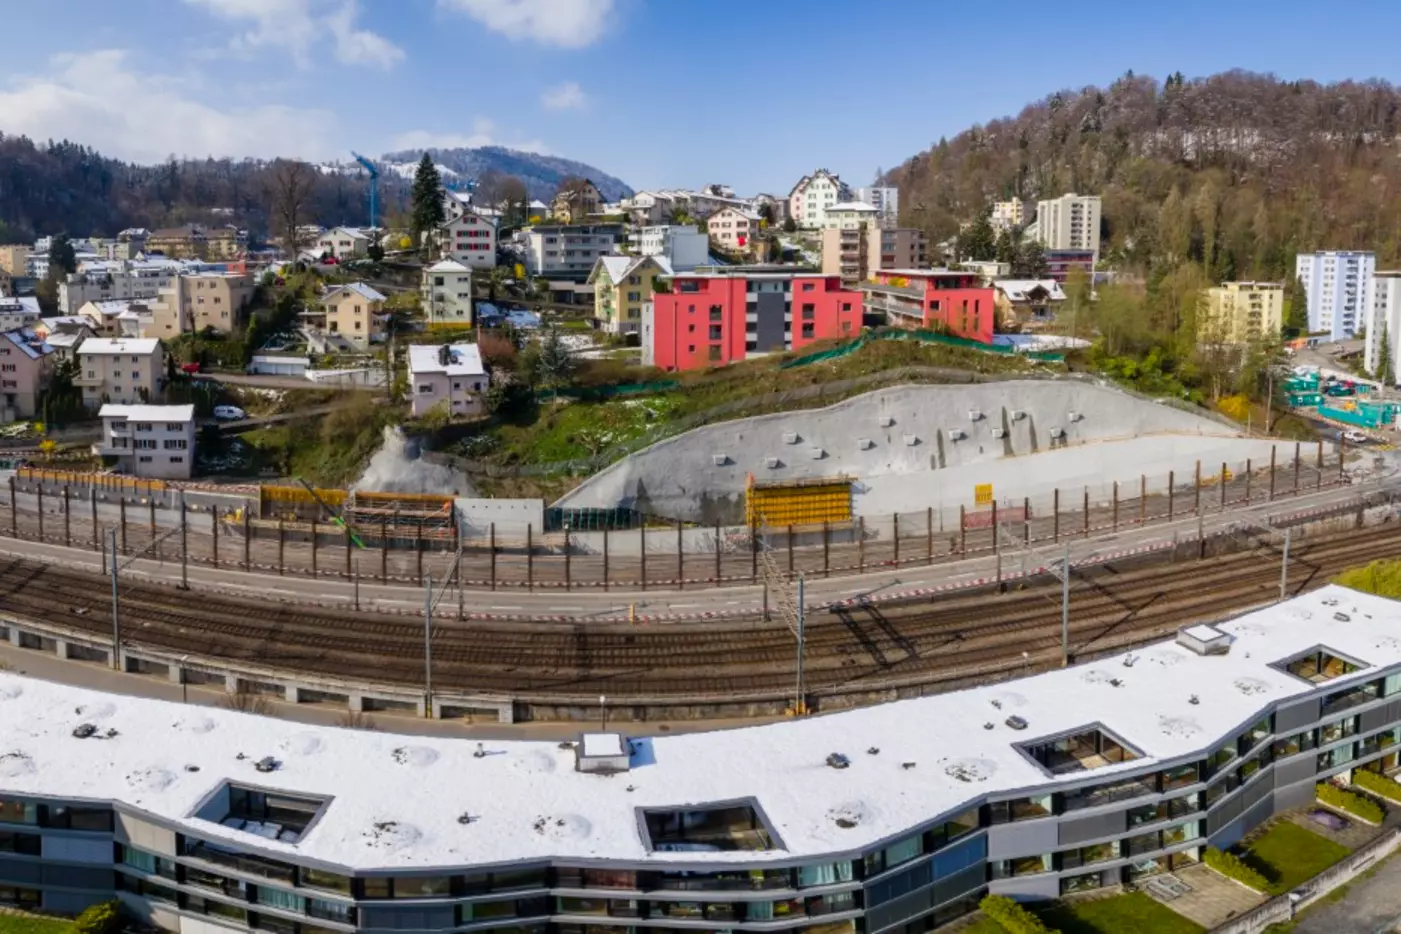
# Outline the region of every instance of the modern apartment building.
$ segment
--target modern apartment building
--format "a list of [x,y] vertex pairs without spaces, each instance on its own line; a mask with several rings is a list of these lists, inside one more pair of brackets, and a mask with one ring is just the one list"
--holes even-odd
[[310,326],[327,334],[331,342],[348,351],[366,351],[374,344],[384,340],[386,333],[386,317],[384,311],[385,296],[361,281],[330,287],[312,307],[301,314]]
[[97,691],[0,671],[0,747],[8,750],[0,784],[6,898],[23,906],[68,914],[115,896],[144,923],[183,933],[253,930],[293,934],[389,930],[575,934],[623,925],[639,933],[705,929],[842,934],[924,931],[969,913],[988,892],[1030,901],[1136,883],[1198,863],[1207,847],[1227,848],[1280,812],[1313,804],[1318,782],[1346,783],[1362,771],[1389,772],[1401,764],[1401,609],[1391,601],[1331,586],[1223,623],[1185,628],[1175,640],[1010,682],[742,729],[631,740],[617,733],[585,732],[577,743],[414,737],[327,727]]
[[443,224],[437,231],[437,241],[442,258],[454,260],[471,268],[490,269],[496,265],[497,238],[495,222],[468,208]]
[[818,340],[856,336],[862,327],[862,294],[841,288],[840,278],[789,266],[726,266],[674,276],[670,293],[657,293],[643,315],[642,342],[644,363],[673,371],[725,365],[745,359],[749,354],[781,352],[800,348]]
[[1030,221],[1034,210],[1032,202],[1020,199],[1013,199],[1008,201],[996,202],[992,208],[990,221],[994,229],[998,231],[1014,229],[1019,230],[1027,226]]
[[151,232],[146,245],[147,251],[160,253],[171,259],[205,259],[207,252],[207,239],[204,229],[195,225],[186,225],[179,227],[158,229]]
[[95,411],[107,403],[132,405],[154,403],[163,391],[165,367],[164,352],[160,341],[154,338],[94,338],[86,339],[78,349],[79,373],[74,382],[82,391],[84,406]]
[[0,331],[0,421],[7,422],[35,417],[40,414],[40,398],[47,385],[58,356],[56,350],[32,330],[20,328]]
[[869,277],[873,270],[922,267],[926,264],[927,240],[922,230],[911,228],[891,228],[870,225],[854,229],[824,229],[822,233],[822,270],[825,275],[839,275],[846,286],[850,287]]
[[143,300],[155,300],[162,290],[170,288],[181,273],[200,271],[199,265],[190,266],[178,261],[160,258],[140,261],[120,260],[84,264],[78,272],[70,274],[59,284],[58,308],[61,315],[74,315],[88,302]]
[[1049,277],[1062,284],[1066,282],[1073,271],[1083,272],[1089,282],[1094,280],[1094,270],[1097,260],[1096,253],[1090,250],[1055,250],[1047,249],[1044,253],[1047,263]]
[[792,189],[788,198],[789,206],[789,215],[800,228],[820,229],[825,225],[826,209],[832,205],[851,200],[851,190],[839,177],[825,169],[819,169],[810,175],[804,175]]
[[246,274],[217,272],[202,272],[176,276],[172,284],[161,290],[157,299],[149,305],[152,317],[149,336],[168,339],[187,333],[201,333],[208,329],[219,334],[229,334],[243,325],[255,288],[252,277]]
[[103,424],[101,440],[94,445],[94,454],[113,460],[120,471],[136,477],[155,479],[189,479],[192,475],[195,457],[196,429],[193,405],[139,405],[103,404],[98,412]]
[[653,299],[656,278],[669,278],[675,273],[664,257],[610,255],[599,259],[588,281],[594,286],[594,318],[598,327],[612,334],[631,334],[640,332],[644,306]]
[[1365,324],[1366,333],[1364,357],[1364,364],[1368,372],[1379,380],[1385,375],[1379,372],[1383,338],[1390,347],[1391,367],[1393,378],[1401,376],[1401,270],[1378,270],[1373,275],[1372,299],[1368,307],[1369,314]]
[[1283,285],[1279,283],[1255,282],[1226,282],[1218,286],[1207,289],[1197,330],[1198,341],[1213,343],[1241,343],[1279,337],[1283,326]]
[[873,206],[878,212],[881,226],[894,227],[898,225],[899,217],[899,192],[896,186],[867,186],[853,189],[853,200]]
[[678,272],[686,272],[709,262],[709,237],[691,225],[655,225],[636,228],[629,234],[629,250],[633,255],[657,257],[666,260],[671,269]]
[[454,260],[442,260],[423,269],[420,289],[421,305],[429,328],[443,327],[470,328],[473,324],[473,302],[471,282],[472,273],[470,268]]
[[884,313],[890,325],[910,329],[935,330],[987,344],[992,343],[996,322],[996,290],[981,284],[981,277],[974,272],[940,269],[891,269],[874,271],[870,280],[861,284],[867,311]]
[[485,410],[485,395],[489,384],[477,343],[462,343],[449,345],[409,345],[409,381],[412,388],[412,413],[414,417],[423,417],[436,408],[443,408],[452,417],[480,416]]
[[1102,200],[1099,196],[1086,196],[1070,193],[1054,199],[1040,201],[1037,205],[1036,234],[1047,250],[1074,250],[1091,252],[1097,264],[1100,248]]
[[582,282],[592,270],[598,257],[616,252],[623,234],[623,227],[619,224],[536,226],[523,232],[526,249],[526,267],[529,275],[550,278],[571,279]]
[[880,226],[881,218],[879,210],[870,204],[858,201],[841,202],[828,206],[824,212],[823,229],[859,229],[876,226]]
[[34,327],[40,319],[40,307],[35,297],[9,297],[0,297],[0,331]]
[[320,255],[328,255],[341,260],[349,260],[366,258],[371,241],[371,235],[359,228],[337,227],[320,234],[315,240],[313,251]]
[[1372,251],[1323,251],[1315,253],[1298,254],[1296,258],[1296,275],[1303,285],[1307,296],[1309,328],[1310,333],[1326,335],[1328,340],[1340,340],[1352,337],[1363,328],[1372,306],[1376,257]]

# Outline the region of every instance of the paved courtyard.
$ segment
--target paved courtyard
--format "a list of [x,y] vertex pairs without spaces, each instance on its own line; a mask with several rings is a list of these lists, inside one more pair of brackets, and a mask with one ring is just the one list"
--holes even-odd
[[[1140,883],[1141,890],[1178,913],[1210,930],[1228,920],[1252,909],[1266,900],[1265,896],[1214,872],[1201,863]],[[1173,885],[1173,878],[1182,885]]]

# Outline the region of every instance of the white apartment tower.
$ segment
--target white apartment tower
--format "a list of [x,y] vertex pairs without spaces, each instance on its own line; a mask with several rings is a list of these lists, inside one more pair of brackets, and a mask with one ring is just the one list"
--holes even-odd
[[899,195],[898,188],[894,186],[867,186],[855,189],[853,195],[855,201],[868,204],[876,208],[879,213],[879,226],[892,229],[898,225],[899,205]]
[[1100,196],[1085,196],[1069,193],[1055,199],[1039,201],[1037,207],[1037,236],[1048,250],[1071,250],[1092,251],[1097,265],[1100,250],[1101,200]]
[[1393,376],[1401,375],[1401,270],[1376,271],[1373,276],[1372,298],[1368,306],[1368,314],[1365,324],[1366,333],[1364,362],[1366,370],[1380,380],[1383,375],[1378,371],[1383,330],[1390,348]]
[[825,211],[831,205],[851,200],[850,188],[837,176],[824,169],[819,169],[810,175],[806,175],[791,189],[789,197],[789,214],[798,226],[804,228],[821,229],[825,224]]
[[1368,251],[1322,251],[1317,253],[1299,254],[1296,258],[1296,276],[1303,283],[1307,299],[1309,332],[1317,334],[1327,334],[1330,340],[1341,340],[1351,337],[1364,328],[1371,313],[1376,265],[1375,253]]

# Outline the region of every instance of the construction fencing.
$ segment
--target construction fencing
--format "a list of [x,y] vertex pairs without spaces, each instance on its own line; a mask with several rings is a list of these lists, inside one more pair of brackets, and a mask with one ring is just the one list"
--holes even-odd
[[345,529],[325,515],[293,520],[259,518],[215,504],[158,509],[154,499],[139,507],[98,508],[97,499],[45,496],[39,507],[19,504],[12,486],[7,517],[0,507],[0,536],[102,550],[115,532],[119,552],[224,569],[346,580],[356,578],[415,583],[453,573],[462,586],[481,589],[684,589],[760,583],[762,549],[786,576],[822,577],[959,560],[982,555],[1002,555],[1010,572],[1019,561],[1033,566],[1065,540],[1221,513],[1243,505],[1275,501],[1348,483],[1340,456],[1296,446],[1295,457],[1264,464],[1202,466],[1188,475],[1142,476],[1137,484],[1111,484],[1105,496],[1085,488],[1057,490],[1042,497],[999,497],[978,508],[932,509],[814,524],[737,526],[649,525],[627,530],[542,532],[527,523],[524,534],[500,534],[493,523],[482,529],[401,516],[397,522],[386,516]]

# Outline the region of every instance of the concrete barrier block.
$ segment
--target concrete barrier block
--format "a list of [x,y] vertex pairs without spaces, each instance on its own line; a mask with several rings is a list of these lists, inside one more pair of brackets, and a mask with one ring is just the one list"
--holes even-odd
[[881,415],[879,421],[880,427],[885,428],[893,427],[895,421],[894,417],[889,415]]
[[827,455],[824,449],[820,447],[812,447],[810,450],[811,457],[815,460],[821,460]]
[[783,432],[783,439],[784,443],[790,445],[797,444],[799,440],[799,436],[797,432]]
[[858,441],[858,448],[861,450],[869,450],[874,447],[874,443],[872,439],[866,438],[860,438]]
[[950,441],[958,441],[963,439],[966,437],[966,433],[961,429],[956,428],[948,430],[948,437]]
[[1005,428],[997,427],[992,430],[993,437],[997,439],[1004,439],[1007,435],[1007,431]]
[[714,466],[724,466],[728,464],[730,460],[728,454],[724,453],[717,453],[712,455],[712,459]]
[[782,462],[780,458],[773,456],[765,457],[765,463],[768,468],[775,469],[782,466]]

